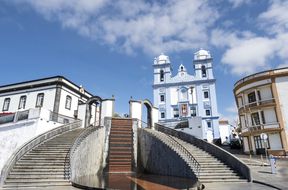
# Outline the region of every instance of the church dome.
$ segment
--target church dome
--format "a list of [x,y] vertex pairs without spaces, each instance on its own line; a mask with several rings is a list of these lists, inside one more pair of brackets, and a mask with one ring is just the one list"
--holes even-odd
[[209,51],[202,49],[201,49],[195,53],[194,54],[194,60],[202,60],[211,58],[211,55]]
[[170,63],[170,61],[169,56],[164,55],[166,54],[161,53],[161,55],[160,55],[156,58],[157,64],[161,64]]

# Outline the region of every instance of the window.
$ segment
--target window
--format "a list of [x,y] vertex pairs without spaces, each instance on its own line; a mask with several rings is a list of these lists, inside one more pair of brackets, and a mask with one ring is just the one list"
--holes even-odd
[[204,98],[209,98],[209,92],[208,91],[204,91]]
[[160,81],[163,82],[164,80],[164,71],[162,70],[160,70]]
[[66,97],[65,108],[70,110],[71,108],[71,104],[72,100],[71,96],[67,95]]
[[265,124],[266,122],[265,118],[264,111],[259,112],[261,113],[262,124]]
[[8,111],[9,109],[10,102],[10,98],[5,98],[4,100],[3,107],[2,111]]
[[165,118],[165,112],[161,112],[161,118]]
[[165,96],[164,95],[160,95],[160,101],[163,102],[165,101]]
[[261,94],[259,90],[257,90],[258,101],[259,100],[261,100]]
[[179,108],[177,107],[175,108],[173,108],[173,112],[174,118],[178,118],[179,116]]
[[42,107],[43,106],[44,98],[44,93],[40,93],[37,95],[36,106],[37,107]]
[[27,96],[21,96],[19,102],[18,110],[19,109],[25,109],[26,101]]
[[210,116],[211,114],[211,113],[210,109],[206,109],[205,112],[206,112],[206,116]]
[[196,112],[196,107],[190,107],[190,113],[192,117],[194,117],[198,114]]
[[201,67],[202,77],[206,77],[207,76],[206,73],[206,68],[203,64]]
[[260,120],[258,112],[254,112],[256,113],[252,113],[251,116],[252,124],[253,126],[260,125]]
[[266,142],[262,139],[261,138],[260,136],[254,136],[254,139],[256,151],[258,149],[265,149],[265,144],[266,144],[266,148],[269,149],[270,149],[269,137],[268,135],[268,140],[267,138]]
[[252,92],[248,94],[248,102],[251,103],[256,102],[256,97],[255,92]]
[[207,128],[212,128],[212,126],[211,121],[207,121]]

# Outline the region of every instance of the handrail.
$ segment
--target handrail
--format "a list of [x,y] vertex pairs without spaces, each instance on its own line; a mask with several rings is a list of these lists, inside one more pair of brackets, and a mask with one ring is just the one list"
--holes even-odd
[[159,124],[156,124],[155,127],[156,130],[176,137],[186,142],[190,143],[199,148],[211,154],[232,168],[245,177],[248,181],[252,181],[252,177],[250,168],[242,161],[239,158],[223,149],[213,144],[193,136],[184,132],[175,130],[176,129],[169,128]]
[[[188,155],[188,159],[192,160],[193,166],[192,164],[192,169],[195,173],[197,178],[198,177],[200,176],[201,165],[199,163],[186,148],[174,139],[170,135],[160,132],[166,136],[164,137],[167,137],[171,140],[169,141],[173,147],[175,145],[178,147],[176,148],[180,148],[183,154],[184,153],[187,157]],[[157,134],[155,134],[156,131],[152,130],[149,130],[151,134],[155,136],[155,137],[162,138]],[[154,131],[154,134],[153,132],[151,131]],[[158,130],[157,132],[159,132]]]
[[201,166],[200,164],[188,150],[181,144],[170,135],[166,134],[168,137],[178,145],[178,148],[181,148],[186,154],[186,156],[187,154],[189,158],[192,159],[193,165],[194,163],[194,169],[196,166],[196,170],[197,176],[200,176]]
[[80,126],[82,121],[79,120],[65,125],[63,125],[48,131],[34,138],[20,147],[11,155],[9,159],[5,164],[1,172],[0,185],[2,187],[8,175],[17,161],[25,154],[31,150],[33,148],[43,142],[55,136],[63,133],[70,130],[81,127]]

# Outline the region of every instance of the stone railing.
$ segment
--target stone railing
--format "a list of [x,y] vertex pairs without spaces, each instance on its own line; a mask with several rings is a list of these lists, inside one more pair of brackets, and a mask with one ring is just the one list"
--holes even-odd
[[3,185],[6,179],[16,162],[24,155],[32,149],[41,143],[58,135],[63,133],[80,127],[82,121],[79,120],[72,123],[64,125],[61,126],[46,132],[34,138],[28,142],[23,145],[15,151],[6,163],[3,168],[1,172],[0,186],[4,186]]
[[250,169],[247,165],[238,158],[230,153],[213,144],[195,137],[186,133],[169,128],[158,124],[155,124],[155,129],[164,133],[170,135],[174,136],[182,140],[192,144],[214,156],[235,170],[249,181],[252,181],[252,177]]

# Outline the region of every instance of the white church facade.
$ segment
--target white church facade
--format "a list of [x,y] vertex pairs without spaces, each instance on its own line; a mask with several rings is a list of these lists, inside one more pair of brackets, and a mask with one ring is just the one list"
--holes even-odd
[[[219,117],[217,109],[217,105],[215,83],[216,80],[213,74],[213,60],[211,54],[207,51],[202,49],[194,54],[193,66],[195,71],[195,75],[190,75],[185,67],[181,64],[176,75],[172,77],[172,69],[169,57],[163,54],[156,58],[153,65],[154,71],[153,96],[154,100],[154,106],[159,109],[159,122],[167,126],[172,126],[171,123],[175,124],[190,119],[188,133],[194,133],[196,127],[199,128],[200,134],[200,138],[210,141],[219,137]],[[198,122],[200,118],[200,125],[194,126],[191,123],[195,118]]]

